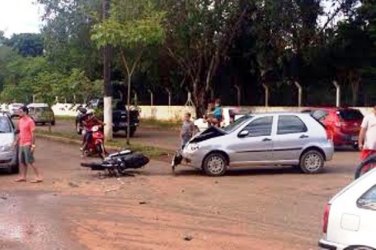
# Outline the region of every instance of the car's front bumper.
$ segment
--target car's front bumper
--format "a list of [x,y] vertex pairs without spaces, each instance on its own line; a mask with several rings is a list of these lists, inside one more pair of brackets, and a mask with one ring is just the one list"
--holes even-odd
[[336,243],[330,242],[323,239],[321,239],[318,243],[319,249],[322,250],[320,249],[333,250],[342,250],[346,248],[347,247]]
[[187,146],[183,149],[182,154],[183,158],[187,161],[188,165],[196,168],[201,169],[202,167],[203,160],[208,152],[207,152],[204,150],[198,149],[200,150],[193,151],[189,150],[188,146]]
[[18,155],[17,156],[17,152],[15,150],[14,152],[10,151],[11,152],[0,152],[0,169],[5,168],[9,168],[7,167],[12,166],[16,164]]

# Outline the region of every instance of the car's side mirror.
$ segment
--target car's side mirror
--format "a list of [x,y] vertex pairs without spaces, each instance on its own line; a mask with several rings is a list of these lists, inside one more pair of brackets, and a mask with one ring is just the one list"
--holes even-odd
[[242,130],[238,135],[238,137],[243,138],[248,136],[249,135],[249,131],[247,130]]
[[19,134],[20,132],[19,128],[18,130],[17,128],[14,132],[15,134]]

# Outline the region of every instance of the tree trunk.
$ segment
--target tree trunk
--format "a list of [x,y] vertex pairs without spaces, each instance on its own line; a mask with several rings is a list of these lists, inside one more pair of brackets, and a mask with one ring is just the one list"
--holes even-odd
[[358,73],[356,72],[350,72],[349,77],[349,81],[351,86],[352,94],[352,106],[357,106],[358,99],[359,93],[360,77]]
[[[104,94],[104,108],[103,112],[105,125],[104,128],[104,136],[106,141],[111,140],[113,135],[113,129],[112,122],[113,124],[112,109],[112,96],[111,73],[111,47],[108,45],[103,48],[103,62]],[[109,15],[110,4],[110,0],[103,0],[102,4],[103,12],[103,18],[104,20],[108,19]]]
[[127,145],[130,145],[130,130],[131,132],[130,125],[130,113],[131,95],[131,85],[132,73],[128,74],[128,81],[127,98],[127,139],[126,141]]
[[204,88],[200,88],[199,89],[198,84],[194,84],[194,87],[192,99],[196,109],[196,113],[197,117],[202,117],[205,113],[206,115],[208,100],[209,94]]

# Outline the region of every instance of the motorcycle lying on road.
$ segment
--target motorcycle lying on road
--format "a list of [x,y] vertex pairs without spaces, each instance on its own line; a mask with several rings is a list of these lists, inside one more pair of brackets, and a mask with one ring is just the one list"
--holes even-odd
[[92,127],[90,131],[86,131],[86,133],[91,132],[92,134],[91,138],[90,139],[87,143],[86,147],[83,152],[84,156],[88,156],[99,155],[101,159],[104,159],[107,153],[104,146],[104,135],[102,131],[101,130],[99,125],[97,125]]
[[91,170],[96,171],[105,171],[111,176],[117,176],[126,175],[126,170],[131,169],[136,169],[140,168],[144,166],[149,162],[149,158],[141,153],[137,152],[133,152],[129,150],[126,150],[115,153],[109,155],[100,162],[92,162],[88,163],[82,162],[81,165],[83,167],[91,168]]

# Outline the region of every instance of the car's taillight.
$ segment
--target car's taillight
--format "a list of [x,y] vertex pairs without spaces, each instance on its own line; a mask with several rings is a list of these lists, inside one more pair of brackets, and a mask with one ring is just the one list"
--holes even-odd
[[323,233],[325,233],[326,235],[328,227],[328,222],[329,218],[330,210],[331,205],[330,204],[326,204],[324,211],[323,220]]

